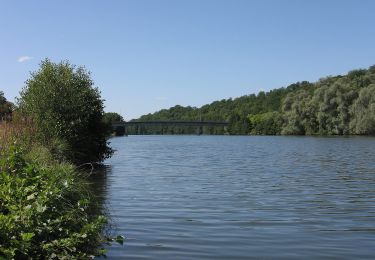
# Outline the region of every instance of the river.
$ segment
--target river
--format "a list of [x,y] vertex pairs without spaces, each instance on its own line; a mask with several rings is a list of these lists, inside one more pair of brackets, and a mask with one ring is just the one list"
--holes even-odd
[[145,259],[194,259],[305,258],[338,258],[372,258],[375,254],[375,137],[337,137],[333,138],[311,137],[224,136],[130,136],[110,139],[112,147],[117,150],[113,157],[106,161],[107,171],[102,179],[101,193],[112,222],[111,229],[114,234],[123,234],[126,238],[124,245],[109,246],[108,258]]

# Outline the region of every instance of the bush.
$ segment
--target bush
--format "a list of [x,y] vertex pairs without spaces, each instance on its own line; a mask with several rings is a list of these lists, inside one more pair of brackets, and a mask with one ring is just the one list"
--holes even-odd
[[84,192],[86,186],[72,165],[54,162],[49,153],[48,149],[41,147],[36,147],[26,154],[14,145],[0,160],[0,258],[14,259],[60,259],[64,258],[75,259],[86,259],[104,253],[102,249],[97,249],[100,243],[107,240],[100,234],[107,220],[102,216],[94,216],[88,213],[91,204],[88,192]]
[[77,164],[89,162],[100,162],[112,155],[112,151],[108,144],[106,139],[108,135],[108,127],[103,121],[103,100],[101,99],[99,90],[93,86],[93,82],[89,73],[82,67],[77,67],[67,62],[53,63],[47,59],[42,61],[39,70],[31,74],[31,78],[26,81],[26,85],[21,92],[21,96],[18,101],[19,107],[23,113],[29,116],[34,122],[38,130],[38,139],[42,144],[47,145],[53,140],[55,140],[70,151],[67,156],[70,161]]

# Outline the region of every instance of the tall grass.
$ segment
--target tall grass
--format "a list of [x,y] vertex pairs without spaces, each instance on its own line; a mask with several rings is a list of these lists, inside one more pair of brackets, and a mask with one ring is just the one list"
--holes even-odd
[[0,156],[5,151],[9,149],[14,142],[18,142],[22,144],[22,146],[31,148],[37,143],[36,138],[37,131],[31,119],[17,115],[16,112],[11,120],[6,120],[0,121]]

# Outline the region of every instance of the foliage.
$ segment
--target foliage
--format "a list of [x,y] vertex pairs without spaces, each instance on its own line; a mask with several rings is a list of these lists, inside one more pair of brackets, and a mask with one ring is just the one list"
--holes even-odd
[[269,112],[260,114],[250,115],[249,116],[250,128],[252,129],[250,133],[253,135],[278,135],[281,133],[282,119],[282,118],[279,112],[273,111],[275,112]]
[[353,133],[358,134],[375,134],[375,83],[369,86],[362,89],[359,93],[359,97],[355,101],[353,105],[350,110],[350,114],[354,117],[350,123],[350,128]]
[[5,97],[4,98],[4,94],[1,90],[0,92],[0,121],[1,121],[10,117],[14,108],[13,104],[11,102],[7,101]]
[[109,130],[109,134],[113,134],[117,136],[122,136],[126,134],[125,127],[123,126],[118,126],[114,129],[113,130],[112,124],[118,122],[125,122],[124,118],[119,114],[114,112],[107,112],[109,113],[105,113],[103,117],[103,121],[107,126]]
[[301,135],[306,134],[310,134],[313,132],[314,124],[312,123],[315,119],[311,110],[310,101],[311,95],[308,91],[304,90],[300,90],[298,91],[289,93],[286,97],[283,102],[282,109],[282,113],[284,117],[284,121],[281,133],[285,135],[294,134]]
[[[100,161],[110,155],[112,151],[107,145],[106,139],[108,131],[107,125],[103,121],[103,102],[97,89],[93,88],[89,73],[66,62],[55,64],[46,60],[42,62],[40,70],[32,75],[22,93],[19,101],[20,109],[15,110],[0,91],[0,110],[1,120],[6,115],[5,121],[0,121],[0,259],[87,259],[104,254],[106,250],[99,247],[104,243],[115,241],[122,244],[125,240],[121,235],[113,239],[103,235],[103,229],[106,224],[106,218],[99,213],[100,206],[95,204],[89,190],[90,186],[86,181],[86,176],[76,170],[78,169],[60,158],[67,158],[76,163],[88,161]],[[12,109],[6,110],[7,105]]]
[[99,90],[93,86],[93,82],[89,73],[82,67],[77,67],[67,62],[53,63],[47,59],[42,61],[39,70],[31,74],[31,78],[26,81],[26,85],[22,91],[18,103],[22,112],[32,118],[38,130],[38,137],[39,141],[46,145],[55,140],[69,149],[70,153],[67,156],[69,160],[77,164],[81,163],[102,161],[113,153],[106,141],[108,130],[107,126],[103,123],[103,100],[101,99]]
[[[304,81],[289,85],[287,88],[281,88],[265,92],[260,91],[257,95],[252,94],[233,99],[231,98],[218,101],[199,107],[201,108],[176,106],[169,109],[164,109],[152,114],[144,115],[138,119],[142,121],[163,120],[186,120],[197,121],[201,120],[208,121],[226,121],[230,123],[226,130],[222,127],[203,127],[203,134],[223,134],[228,133],[234,135],[240,134],[243,135],[249,134],[253,130],[249,120],[249,115],[253,115],[276,111],[279,111],[283,100],[288,93],[303,89],[309,89],[312,85],[311,83]],[[191,127],[169,127],[147,126],[140,129],[129,129],[130,133],[135,134],[139,133],[148,134],[195,134],[197,128]]]
[[355,70],[350,72],[344,76],[329,77],[319,80],[310,91],[296,92],[289,93],[283,101],[282,110],[284,121],[282,132],[283,134],[334,135],[363,134],[375,134],[374,101],[375,67],[373,66],[366,70]]
[[68,164],[54,162],[46,148],[36,147],[26,154],[17,146],[12,146],[9,151],[1,157],[0,164],[0,257],[20,259],[32,258],[39,259],[87,259],[104,252],[96,248],[106,239],[100,235],[107,220],[102,216],[94,216],[88,213],[90,206],[90,199],[88,192],[84,192],[85,185],[82,180],[82,176],[78,175],[73,166]]
[[104,113],[103,118],[103,122],[107,124],[110,124],[116,122],[125,122],[124,118],[119,114],[115,112],[106,112],[108,113]]
[[[246,134],[274,134],[295,135],[337,135],[360,134],[375,134],[375,110],[374,106],[375,65],[368,69],[352,70],[347,75],[332,76],[320,79],[317,83],[310,83],[305,81],[292,84],[285,88],[281,88],[265,92],[243,96],[235,99],[224,99],[198,108],[177,106],[140,117],[139,120],[145,121],[160,120],[189,120],[193,121],[210,120],[225,121],[230,122],[226,132],[233,135]],[[185,127],[166,127],[147,126],[140,128],[130,129],[130,133],[135,134],[139,133],[146,134],[193,134],[196,129]],[[224,128],[220,128],[204,128],[203,133],[208,134],[224,134]]]

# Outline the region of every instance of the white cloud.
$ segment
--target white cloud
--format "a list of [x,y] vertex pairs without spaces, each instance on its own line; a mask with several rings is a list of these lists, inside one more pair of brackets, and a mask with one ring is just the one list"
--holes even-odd
[[32,59],[33,59],[33,57],[27,56],[22,56],[18,58],[18,62],[20,63],[28,61]]

